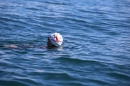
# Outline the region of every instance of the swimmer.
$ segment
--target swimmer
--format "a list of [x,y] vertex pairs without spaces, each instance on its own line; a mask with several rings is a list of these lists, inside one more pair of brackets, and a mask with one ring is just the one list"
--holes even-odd
[[47,47],[49,48],[58,47],[62,45],[63,39],[62,35],[59,33],[55,33],[51,34],[48,38]]
[[[46,48],[50,49],[51,48],[60,47],[61,46],[63,42],[63,38],[61,34],[59,33],[54,33],[52,34],[48,37],[47,46],[48,47],[42,46],[39,48]],[[13,49],[22,48],[35,48],[35,46],[27,45],[29,44],[20,45],[16,45],[10,44],[12,45],[8,45],[0,46],[0,47],[9,48],[15,48]]]

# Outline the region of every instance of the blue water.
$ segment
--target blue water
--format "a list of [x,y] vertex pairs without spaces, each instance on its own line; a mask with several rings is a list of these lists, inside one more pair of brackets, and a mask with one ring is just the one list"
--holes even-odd
[[0,0],[0,45],[20,44],[19,45],[25,44],[41,46],[46,46],[47,40],[48,35],[54,32],[60,32],[64,38],[64,42],[62,48],[58,49],[42,49],[38,48],[20,49],[0,48],[0,86],[130,86],[130,0]]

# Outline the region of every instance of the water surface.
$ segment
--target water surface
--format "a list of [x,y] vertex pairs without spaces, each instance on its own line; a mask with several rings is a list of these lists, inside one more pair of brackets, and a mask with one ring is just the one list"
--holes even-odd
[[54,32],[58,32],[62,34],[64,38],[62,49],[42,49],[38,48],[24,49],[16,49],[0,48],[0,86],[130,86],[130,24],[130,0],[79,0],[31,0],[0,0],[0,45],[17,44],[27,44],[41,46],[43,45],[46,46],[47,39],[48,35]]

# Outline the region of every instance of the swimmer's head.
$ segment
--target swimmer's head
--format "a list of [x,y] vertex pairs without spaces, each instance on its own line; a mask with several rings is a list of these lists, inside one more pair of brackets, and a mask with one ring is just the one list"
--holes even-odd
[[63,39],[62,35],[59,33],[55,33],[51,34],[48,38],[48,44],[47,42],[48,47],[51,47],[56,46],[57,47],[62,45]]

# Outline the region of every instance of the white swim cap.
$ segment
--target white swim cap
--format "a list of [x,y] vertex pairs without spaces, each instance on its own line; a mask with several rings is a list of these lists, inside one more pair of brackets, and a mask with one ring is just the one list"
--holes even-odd
[[63,38],[61,34],[59,33],[54,33],[50,35],[49,38],[52,44],[54,44],[56,46],[61,46],[62,42],[63,42]]

